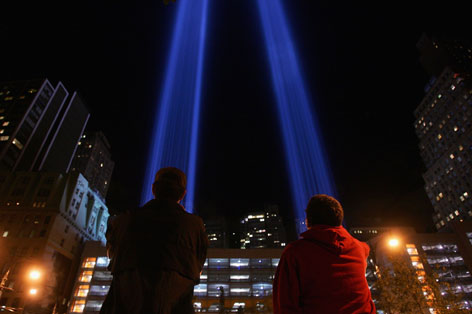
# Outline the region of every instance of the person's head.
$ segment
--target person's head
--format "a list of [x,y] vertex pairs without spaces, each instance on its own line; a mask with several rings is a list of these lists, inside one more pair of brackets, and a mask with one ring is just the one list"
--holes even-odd
[[187,185],[186,175],[182,171],[177,168],[173,167],[166,167],[160,169],[156,174],[154,183],[152,185],[152,190],[153,194],[156,199],[164,199],[179,202],[182,200],[186,193],[186,183]]
[[330,196],[322,194],[318,194],[311,197],[306,209],[306,223],[308,228],[314,225],[318,225],[339,226],[342,224],[344,214],[343,209],[340,203],[334,198]]

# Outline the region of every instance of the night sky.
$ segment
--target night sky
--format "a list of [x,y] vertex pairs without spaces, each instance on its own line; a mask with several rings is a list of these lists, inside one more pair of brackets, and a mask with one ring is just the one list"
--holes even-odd
[[[413,111],[423,98],[423,87],[429,79],[420,66],[416,43],[424,31],[450,36],[472,37],[465,7],[451,5],[447,7],[417,6],[394,6],[389,3],[329,2],[307,1],[283,1],[304,78],[317,114],[341,202],[344,206],[347,225],[411,225],[419,231],[432,230],[432,208],[424,192],[422,174],[424,167],[420,158],[413,126]],[[91,113],[89,130],[103,130],[112,145],[112,155],[116,164],[107,201],[111,211],[120,211],[138,205],[151,135],[150,131],[163,77],[177,2],[165,6],[159,1],[86,1],[17,3],[12,7],[3,7],[0,23],[0,81],[48,77],[54,84],[61,80],[69,90],[78,89]],[[233,219],[266,203],[279,203],[282,215],[287,221],[290,216],[290,190],[260,21],[254,1],[211,1],[207,31],[196,198],[196,207],[204,218],[221,214]]]

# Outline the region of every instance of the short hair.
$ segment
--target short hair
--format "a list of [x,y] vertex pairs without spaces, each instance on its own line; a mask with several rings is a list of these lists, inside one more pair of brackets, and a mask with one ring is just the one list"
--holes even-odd
[[336,199],[330,196],[323,194],[319,194],[311,197],[306,209],[307,222],[309,226],[321,224],[321,225],[336,226],[340,226],[342,223],[344,215],[342,206]]
[[166,167],[162,168],[156,173],[155,180],[152,187],[155,197],[159,199],[166,199],[174,201],[180,200],[185,193],[187,181],[186,176],[183,171],[177,168],[173,167]]

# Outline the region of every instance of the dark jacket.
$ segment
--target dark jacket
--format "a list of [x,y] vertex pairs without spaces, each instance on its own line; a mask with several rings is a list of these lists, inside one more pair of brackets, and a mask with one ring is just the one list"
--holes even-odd
[[376,313],[375,308],[365,276],[369,249],[368,245],[355,239],[341,226],[336,227],[316,225],[309,230],[301,234],[302,239],[292,242],[285,248],[278,266],[274,281],[273,305],[275,314],[281,313],[286,314],[298,313],[308,314],[312,313],[335,314],[371,314]]
[[[109,267],[114,277],[110,291],[100,313],[121,313],[119,309],[128,308],[133,309],[133,313],[174,313],[175,304],[182,303],[178,294],[185,298],[185,302],[190,304],[194,285],[198,284],[201,271],[205,262],[208,242],[202,219],[195,215],[187,213],[181,205],[167,200],[151,200],[139,209],[109,219],[108,228],[106,233],[108,254],[111,259]],[[169,306],[157,303],[168,303],[167,301],[174,302]],[[122,313],[130,313],[131,309]]]

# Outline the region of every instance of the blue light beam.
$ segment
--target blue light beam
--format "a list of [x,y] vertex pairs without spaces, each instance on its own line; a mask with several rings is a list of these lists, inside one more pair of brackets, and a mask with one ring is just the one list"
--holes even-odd
[[[268,58],[271,70],[272,82],[277,105],[279,120],[281,127],[292,192],[292,200],[296,218],[299,222],[304,220],[305,215],[304,211],[310,197],[315,194],[321,193],[335,196],[335,188],[324,149],[319,128],[316,123],[317,119],[308,98],[304,82],[301,76],[293,42],[287,24],[280,1],[276,0],[258,0],[258,7],[263,29]],[[305,225],[297,224],[298,231],[303,231]]]
[[207,22],[208,0],[179,0],[176,5],[178,6],[170,52],[160,102],[153,128],[148,164],[145,176],[141,202],[143,204],[152,198],[151,186],[154,181],[154,176],[158,169],[169,166],[177,167],[187,173],[187,194],[183,202],[188,212],[193,212],[195,185],[197,152],[202,81],[206,27]]

